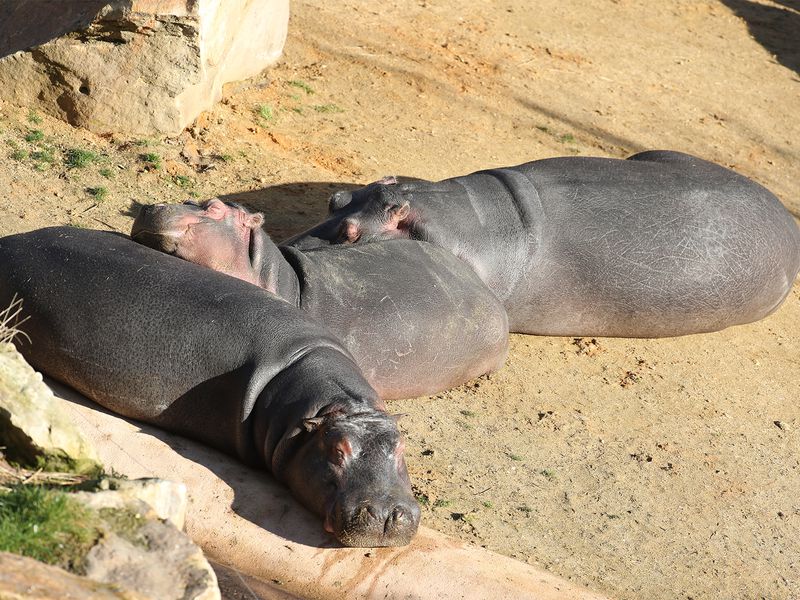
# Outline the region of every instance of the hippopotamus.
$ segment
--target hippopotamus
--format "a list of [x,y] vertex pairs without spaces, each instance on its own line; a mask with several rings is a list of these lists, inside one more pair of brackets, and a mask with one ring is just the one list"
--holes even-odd
[[147,248],[119,234],[58,227],[0,238],[0,305],[8,305],[15,296],[22,299],[25,320],[17,326],[24,334],[15,338],[19,350],[32,365],[112,411],[194,439],[234,455],[250,465],[265,467],[310,509],[324,517],[324,527],[346,546],[387,546],[407,544],[418,528],[420,512],[412,493],[404,457],[404,446],[395,416],[390,415],[345,348],[333,334],[293,306],[258,287]]
[[263,287],[326,325],[345,345],[368,380],[383,399],[407,398],[438,393],[500,368],[506,358],[508,341],[508,323],[504,307],[469,267],[442,249],[419,241],[395,240],[384,244],[325,248],[304,252],[291,248],[278,248],[262,228],[263,216],[234,204],[214,199],[201,203],[143,205],[132,227],[132,238],[148,246]]
[[551,158],[510,167],[490,169],[436,182],[387,178],[357,190],[336,192],[330,199],[328,219],[281,244],[302,250],[332,244],[359,244],[368,241],[401,238],[427,241],[449,251],[469,264],[506,307],[511,331],[531,334],[585,336],[661,337],[712,331],[757,320],[772,313],[787,295],[800,267],[800,233],[793,219],[773,194],[758,184],[726,168],[686,154],[669,151],[649,151],[633,155],[626,160],[583,157]]

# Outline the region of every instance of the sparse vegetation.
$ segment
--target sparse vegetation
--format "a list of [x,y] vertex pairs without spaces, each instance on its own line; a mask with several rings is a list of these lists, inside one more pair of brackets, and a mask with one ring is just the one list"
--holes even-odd
[[549,480],[552,480],[556,478],[556,473],[554,470],[545,468],[545,469],[540,470],[540,474],[542,475]]
[[267,104],[261,104],[256,107],[255,111],[258,116],[262,119],[266,121],[272,121],[274,118],[274,112],[271,106]]
[[330,103],[332,104],[316,105],[311,106],[316,112],[325,113],[341,113],[345,111],[342,108],[335,104]]
[[573,143],[576,141],[574,135],[570,134],[564,134],[559,137],[559,141],[563,143]]
[[218,157],[224,162],[231,162],[234,160],[234,156],[230,154],[222,154]]
[[25,160],[28,156],[28,151],[21,149],[13,150],[10,156],[13,159],[19,161]]
[[461,410],[460,412],[463,416],[467,417],[471,417],[475,416],[475,412],[468,410]]
[[25,137],[25,141],[32,143],[40,141],[44,139],[44,134],[41,130],[37,129],[33,129],[28,132]]
[[94,152],[77,148],[71,148],[66,151],[64,162],[67,167],[71,169],[78,168],[83,168],[98,161],[100,157]]
[[87,191],[97,202],[103,202],[107,198],[108,194],[108,188],[101,186],[92,188],[88,188]]
[[511,453],[511,454],[508,455],[511,460],[514,461],[522,461],[525,459],[520,455]]
[[433,507],[436,508],[440,508],[449,506],[451,503],[449,500],[445,499],[439,499],[434,502]]
[[149,152],[141,155],[141,159],[146,163],[146,167],[154,170],[158,170],[162,167],[161,157],[157,153]]
[[113,170],[107,167],[106,167],[99,169],[99,174],[104,177],[108,179],[112,179],[114,177],[114,173]]
[[22,335],[28,337],[18,329],[19,325],[26,319],[18,319],[22,309],[22,299],[14,296],[9,306],[0,312],[0,344],[12,342],[17,335]]
[[185,175],[175,175],[172,179],[174,184],[183,189],[187,189],[193,186],[193,183],[190,177]]
[[292,80],[288,82],[288,85],[298,88],[304,91],[306,94],[311,95],[315,93],[315,92],[311,86],[305,82],[301,80]]
[[37,125],[41,124],[43,120],[34,110],[30,110],[28,114],[27,118],[29,122]]

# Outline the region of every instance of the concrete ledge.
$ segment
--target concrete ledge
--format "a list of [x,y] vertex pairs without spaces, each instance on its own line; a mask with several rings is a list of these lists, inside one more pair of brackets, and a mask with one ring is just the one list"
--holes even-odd
[[534,598],[542,600],[598,600],[603,597],[524,563],[459,542],[423,527],[411,545],[402,548],[360,549],[335,547],[336,542],[322,531],[321,520],[301,508],[284,488],[273,481],[266,473],[249,469],[233,459],[188,440],[109,414],[67,389],[49,382],[85,434],[94,442],[105,465],[135,477],[164,477],[185,482],[189,490],[189,507],[185,529],[211,559],[266,582],[278,583],[285,593],[306,598],[372,598],[509,599]]

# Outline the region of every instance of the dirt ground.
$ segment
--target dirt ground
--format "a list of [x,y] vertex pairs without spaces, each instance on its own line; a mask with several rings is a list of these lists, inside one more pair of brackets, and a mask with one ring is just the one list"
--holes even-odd
[[[115,134],[95,136],[19,107],[0,104],[0,235],[56,224],[129,231],[134,204],[223,195],[266,213],[268,230],[279,240],[321,218],[329,192],[395,174],[437,179],[489,167],[569,154],[620,157],[649,148],[681,149],[729,166],[771,188],[794,214],[800,217],[800,2],[731,0],[505,0],[488,4],[476,0],[298,1],[294,4],[284,59],[258,81],[228,86],[226,99],[177,139],[133,139]],[[777,313],[761,322],[712,334],[657,340],[551,338],[513,335],[508,363],[499,373],[435,397],[394,402],[390,409],[405,414],[409,468],[428,526],[533,564],[618,598],[799,598],[800,587],[800,283]],[[67,168],[69,148],[96,152],[85,167]]]

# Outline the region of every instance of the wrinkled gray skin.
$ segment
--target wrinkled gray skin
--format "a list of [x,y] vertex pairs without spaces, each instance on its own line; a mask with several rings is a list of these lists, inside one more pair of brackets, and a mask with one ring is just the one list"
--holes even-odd
[[180,205],[155,205],[143,207],[133,225],[132,238],[151,247],[266,288],[325,324],[347,347],[367,379],[384,400],[432,394],[449,389],[502,366],[507,351],[508,323],[504,308],[469,267],[444,250],[428,244],[404,239],[349,247],[342,246],[302,252],[292,248],[278,248],[261,228],[263,216],[215,199],[199,205],[191,202]]
[[492,169],[438,182],[382,180],[352,192],[338,192],[329,199],[330,217],[319,225],[282,243],[300,249],[397,237],[427,241],[446,249],[467,262],[506,306],[512,331],[548,335],[659,337],[711,331],[760,319],[774,311],[788,294],[800,266],[800,233],[790,214],[767,189],[727,169],[687,154],[651,150],[623,160],[575,157],[547,159],[508,168]]
[[113,233],[56,227],[0,239],[0,306],[7,306],[15,294],[23,299],[23,335],[15,340],[20,351],[37,369],[67,384],[112,411],[190,437],[234,455],[251,465],[266,467],[309,508],[324,517],[324,527],[347,546],[407,545],[419,526],[419,508],[411,492],[398,426],[337,339],[298,310],[262,289],[149,249]]

